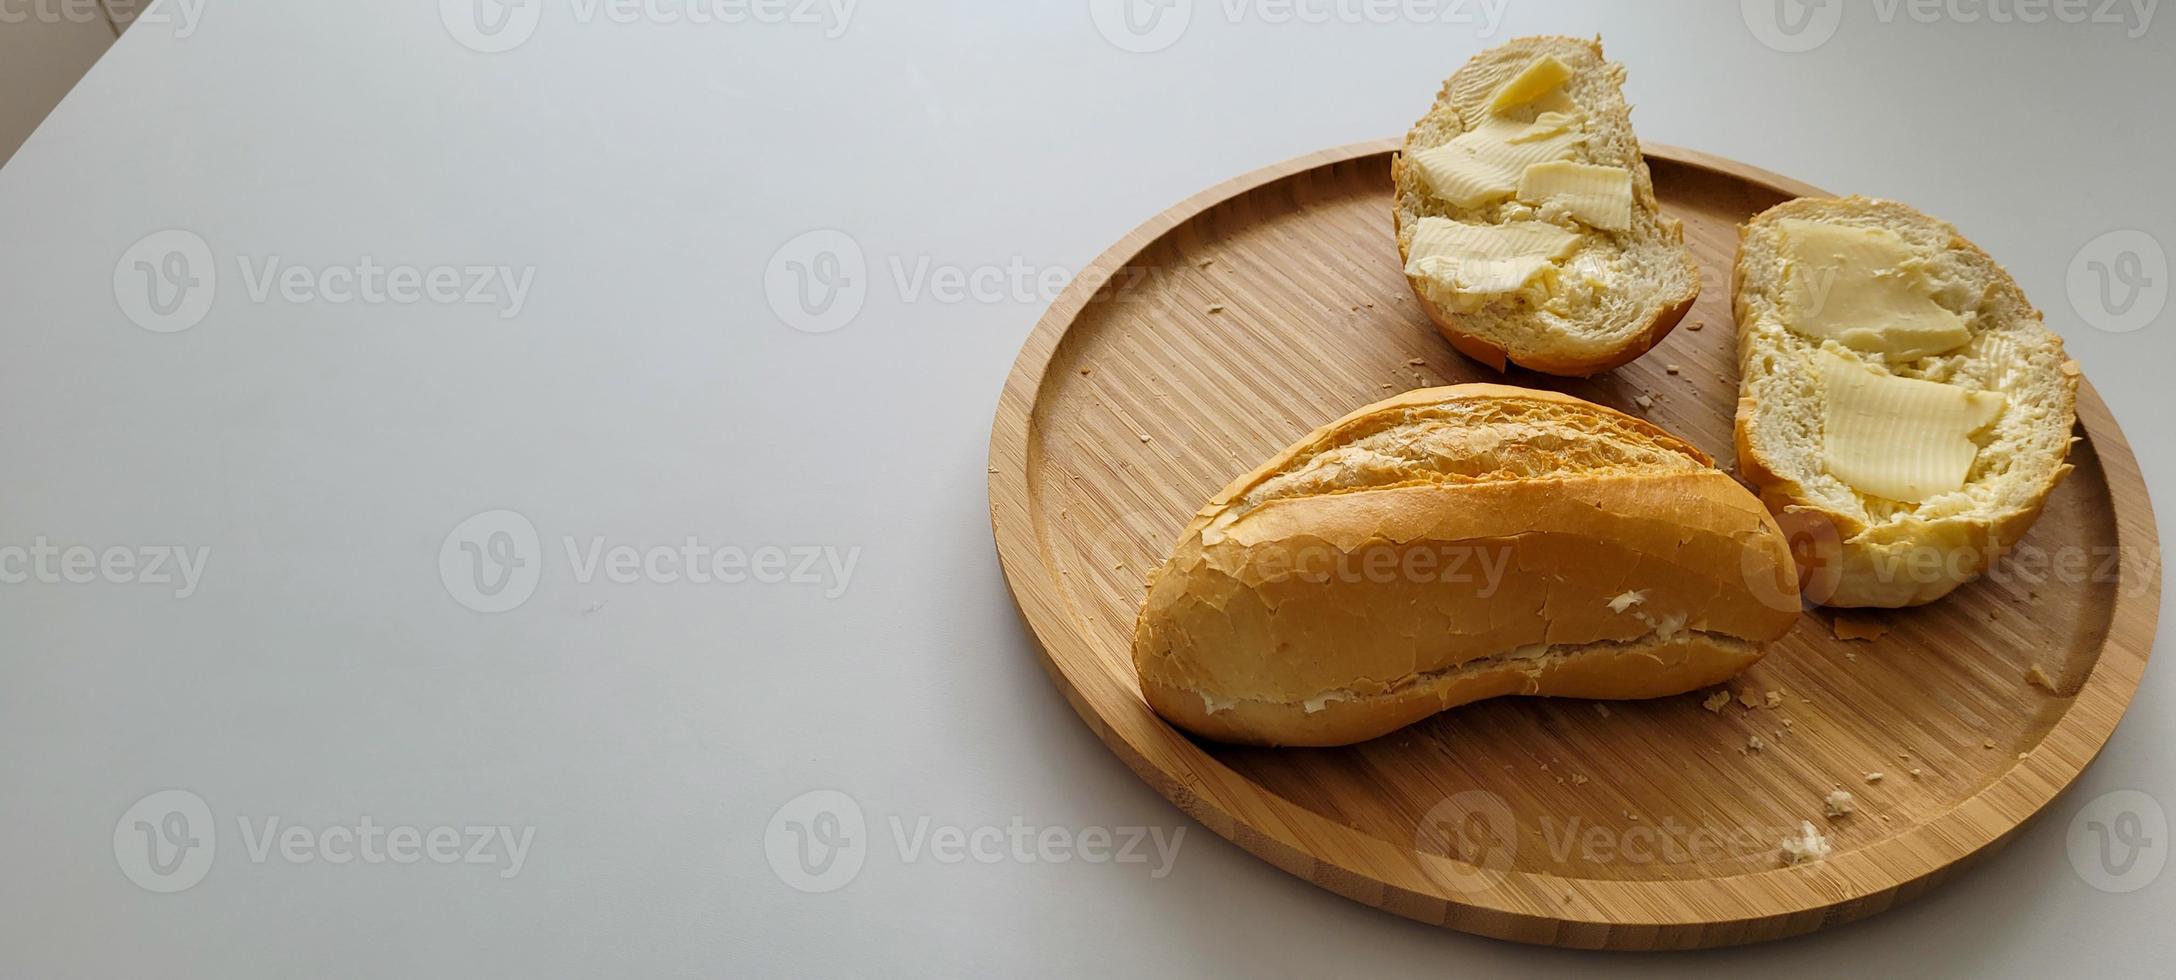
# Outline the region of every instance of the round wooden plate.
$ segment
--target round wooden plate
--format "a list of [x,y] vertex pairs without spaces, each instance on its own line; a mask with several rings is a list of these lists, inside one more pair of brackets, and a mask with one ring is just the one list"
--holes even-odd
[[[1196,509],[1222,486],[1319,424],[1400,390],[1503,377],[1457,354],[1435,333],[1409,293],[1391,235],[1390,141],[1329,150],[1237,178],[1167,210],[1113,246],[1056,301],[1029,338],[1007,382],[994,427],[990,464],[991,514],[1004,573],[1055,679],[1079,713],[1131,768],[1201,823],[1282,869],[1357,901],[1458,930],[1539,944],[1638,949],[1703,947],[1780,938],[1863,917],[1916,895],[2004,841],[2083,770],[2114,729],[2146,665],[2159,603],[2158,542],[2146,491],[2126,439],[2091,386],[2081,386],[2075,467],[2021,547],[1994,574],[1926,607],[1846,617],[1887,632],[1874,640],[1839,640],[1833,613],[1813,611],[1728,691],[1743,698],[1711,711],[1702,692],[1642,703],[1507,698],[1470,705],[1369,743],[1336,749],[1255,749],[1196,741],[1158,719],[1139,695],[1128,649],[1145,581]],[[1647,417],[1727,461],[1737,386],[1727,280],[1740,220],[1788,197],[1821,192],[1795,181],[1699,153],[1649,146],[1656,190],[1704,269],[1703,293],[1686,322],[1640,361],[1588,382],[1513,371],[1510,383],[1557,389]],[[1835,845],[1826,862],[1783,867],[1777,843],[1808,820]],[[1822,797],[1839,786],[1856,796],[1855,814],[1826,819]]]

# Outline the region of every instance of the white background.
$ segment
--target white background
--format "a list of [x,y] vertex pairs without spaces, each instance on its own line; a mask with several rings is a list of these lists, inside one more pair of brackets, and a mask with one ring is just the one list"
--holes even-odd
[[[1921,23],[1853,3],[1833,41],[1793,55],[1760,44],[1736,3],[1512,3],[1501,24],[1287,23],[1197,0],[1184,35],[1157,53],[1124,52],[1096,30],[1086,2],[862,3],[837,38],[815,25],[613,22],[548,3],[526,44],[488,55],[459,44],[432,3],[212,2],[184,24],[179,3],[130,30],[0,176],[0,543],[211,547],[202,589],[184,601],[153,585],[34,583],[0,586],[0,965],[6,976],[1097,975],[1434,976],[1590,969],[1651,976],[2166,975],[2176,872],[2126,895],[2091,888],[2065,856],[2073,816],[2094,797],[2128,787],[2176,804],[2176,689],[2159,664],[2100,761],[2005,853],[1914,904],[1835,931],[1757,948],[1630,957],[1536,949],[1445,932],[1352,904],[1273,869],[1183,818],[1105,751],[1045,679],[999,575],[986,519],[984,448],[999,386],[1044,297],[910,298],[916,266],[1076,268],[1142,220],[1208,184],[1311,150],[1402,133],[1446,75],[1478,48],[1523,33],[1597,34],[1625,65],[1642,137],[1731,156],[1833,189],[1896,197],[1953,220],[2015,272],[2123,421],[2152,487],[2176,493],[2167,380],[2176,310],[2134,333],[2093,329],[2067,299],[2066,270],[2084,244],[2116,228],[2176,241],[2169,92],[2176,76],[2176,14],[2132,39],[2125,24]],[[469,865],[251,862],[235,820],[296,824],[511,825],[535,830],[519,875]],[[860,548],[850,587],[577,582],[561,541]],[[384,264],[530,267],[535,282],[518,317],[464,304],[252,300],[235,263],[350,266],[366,254]],[[1175,866],[904,861],[891,842],[890,817],[915,825],[1187,828]],[[218,297],[201,323],[171,334],[138,328],[116,302],[115,263],[142,236],[171,227],[195,232],[217,257]],[[785,885],[766,859],[766,830],[780,804],[813,789],[844,790],[867,816],[867,863],[844,889],[811,895]],[[541,534],[541,586],[519,609],[491,616],[466,609],[440,580],[440,545],[471,514],[518,510]],[[864,251],[866,303],[844,328],[816,335],[783,324],[764,295],[766,263],[791,238],[823,227],[846,231]],[[134,885],[115,850],[116,821],[147,793],[195,793],[211,811],[218,857],[194,888],[160,895]]]

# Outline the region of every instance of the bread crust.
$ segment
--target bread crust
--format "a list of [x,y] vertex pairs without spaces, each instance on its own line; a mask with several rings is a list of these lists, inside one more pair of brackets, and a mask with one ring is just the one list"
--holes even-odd
[[1328,702],[1312,713],[1304,703],[1244,701],[1212,714],[1198,693],[1144,677],[1143,693],[1159,714],[1197,735],[1223,742],[1302,747],[1324,747],[1357,743],[1391,732],[1455,707],[1498,696],[1533,695],[1615,700],[1664,698],[1721,683],[1758,661],[1765,651],[1759,645],[1695,635],[1663,643],[1599,646],[1590,652],[1551,661],[1535,669],[1515,662],[1487,664],[1453,673],[1391,693],[1353,700]]
[[[1548,374],[1570,377],[1590,377],[1630,363],[1649,351],[1679,324],[1695,303],[1698,291],[1696,287],[1671,306],[1661,311],[1642,332],[1627,339],[1623,346],[1599,357],[1567,357],[1551,352],[1536,352],[1524,356],[1516,362],[1520,367]],[[1457,313],[1441,306],[1416,288],[1415,295],[1420,306],[1441,335],[1460,353],[1499,372],[1507,371],[1511,360],[1507,349],[1463,328]],[[1401,261],[1405,258],[1406,246],[1400,242]]]
[[[1486,384],[1416,390],[1370,406],[1323,427],[1225,488],[1198,513],[1168,560],[1154,573],[1136,628],[1134,655],[1144,695],[1159,714],[1206,737],[1263,744],[1331,745],[1375,737],[1457,704],[1510,693],[1607,698],[1656,698],[1714,683],[1758,659],[1762,644],[1787,632],[1801,609],[1783,533],[1757,500],[1690,446],[1640,419],[1557,393]],[[1288,490],[1287,481],[1344,465],[1369,436],[1401,447],[1458,444],[1461,448],[1388,466],[1366,458],[1368,479]],[[1577,461],[1542,475],[1462,471],[1462,462],[1484,459],[1486,468],[1535,446]],[[1455,443],[1501,423],[1527,444]],[[1462,420],[1435,431],[1440,412]]]
[[[1653,219],[1664,242],[1674,246],[1686,286],[1674,295],[1662,297],[1653,315],[1613,345],[1599,346],[1574,343],[1563,337],[1557,345],[1516,353],[1470,326],[1470,318],[1435,301],[1417,277],[1407,277],[1419,305],[1440,334],[1459,352],[1500,372],[1511,364],[1558,376],[1589,377],[1632,362],[1659,343],[1688,313],[1700,293],[1700,270],[1683,243],[1682,223],[1660,214],[1648,167],[1633,136],[1629,168],[1634,174],[1634,212]],[[1460,78],[1486,56],[1502,52],[1571,55],[1588,67],[1622,72],[1620,67],[1605,62],[1599,39],[1538,36],[1518,38],[1473,60],[1445,81],[1428,116],[1410,130],[1404,146],[1392,157],[1392,176],[1396,193],[1393,207],[1401,265],[1410,261],[1410,236],[1406,231],[1407,216],[1418,213],[1413,198],[1427,196],[1412,190],[1416,185],[1408,177],[1405,158],[1436,118],[1459,116],[1451,102]]]
[[[2025,505],[1990,518],[1960,515],[1931,520],[1909,518],[1872,526],[1855,515],[1820,505],[1801,483],[1784,474],[1785,464],[1760,452],[1752,431],[1763,409],[1750,384],[1757,351],[1755,335],[1744,327],[1753,316],[1746,286],[1749,235],[1762,224],[1837,209],[1937,225],[1949,235],[1948,247],[1967,253],[1996,271],[2027,317],[2039,322],[2042,316],[1993,257],[1949,225],[1897,202],[1855,196],[1844,198],[1798,198],[1772,207],[1742,224],[1730,281],[1737,327],[1741,391],[1733,426],[1733,442],[1741,476],[1753,486],[1790,538],[1805,597],[1813,603],[1835,607],[1899,608],[1929,603],[1979,577],[2028,531],[2042,513],[2047,497],[2073,468],[2064,461],[2070,443],[2066,441]],[[2060,403],[2057,407],[2066,430],[2074,425],[2079,370],[2067,357],[2061,363]],[[1923,553],[1942,556],[1938,567],[1900,576],[1900,565]],[[2049,334],[2059,352],[2062,341]]]

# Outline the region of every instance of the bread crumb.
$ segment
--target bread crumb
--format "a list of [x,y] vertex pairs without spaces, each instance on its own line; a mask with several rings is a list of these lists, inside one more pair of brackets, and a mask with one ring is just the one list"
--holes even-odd
[[1831,622],[1832,633],[1838,640],[1855,641],[1872,641],[1884,636],[1889,629],[1877,619],[1838,612],[1834,615]]
[[1385,390],[1395,390],[1395,386],[1391,383],[1384,383],[1380,386]]
[[1986,749],[1992,749],[1996,747],[1996,743],[1991,739],[1983,739],[1982,747]]
[[1823,801],[1825,815],[1832,820],[1848,816],[1855,812],[1855,804],[1852,794],[1837,788],[1825,796]]
[[1405,362],[1407,366],[1425,366],[1426,362],[1424,358],[1412,358]]
[[1593,705],[1595,711],[1602,717],[1606,718],[1611,716],[1611,710],[1608,705],[1596,701]]
[[1922,777],[1923,773],[1922,769],[1918,768],[1911,768],[1909,771],[1909,775],[1914,778],[1918,778]]
[[1768,690],[1764,695],[1766,707],[1773,709],[1779,708],[1783,700],[1782,695],[1777,690]]
[[1719,713],[1731,700],[1730,694],[1727,690],[1719,689],[1709,695],[1702,703],[1702,707],[1713,713]]
[[1864,781],[1870,784],[1882,781],[1885,777],[1885,773],[1876,771],[1864,773]]
[[1644,592],[1636,590],[1631,590],[1618,595],[1610,599],[1607,604],[1613,613],[1622,613],[1627,609],[1644,601]]
[[1703,329],[1704,325],[1704,321],[1695,321],[1688,325],[1688,329],[1692,331],[1698,331]]
[[1204,268],[1210,267],[1213,263],[1213,258],[1203,258],[1198,261],[1198,266]]
[[1212,303],[1205,308],[1208,313],[1214,314],[1223,312],[1226,308],[1224,304],[1220,303]]
[[2026,672],[2025,677],[2027,683],[2052,694],[2059,694],[2052,680],[2036,663]]
[[1574,773],[1571,778],[1574,785],[1584,785],[1589,781],[1587,777],[1582,774]]
[[1151,442],[1153,438],[1149,435],[1144,433],[1139,435],[1138,438],[1140,442],[1145,444]]
[[1856,652],[1851,651],[1847,651],[1846,654],[1847,661],[1856,662],[1859,656]]
[[1749,736],[1746,747],[1749,751],[1756,752],[1764,750],[1766,746],[1766,742],[1757,735]]
[[1749,690],[1738,692],[1737,699],[1748,710],[1757,708],[1762,704],[1761,699]]
[[1089,376],[1092,372],[1092,368],[1084,367],[1079,370],[1079,374],[1082,376]]
[[1825,860],[1832,852],[1832,845],[1826,837],[1818,833],[1809,821],[1803,821],[1799,836],[1784,838],[1779,845],[1779,856],[1783,864],[1787,866]]
[[1678,364],[1665,364],[1665,370],[1667,374],[1674,375],[1680,374],[1681,370]]
[[1652,409],[1655,399],[1645,394],[1634,396],[1634,401],[1637,406],[1643,410]]
[[1624,813],[1628,821],[1637,822],[1641,820],[1639,815],[1628,810]]

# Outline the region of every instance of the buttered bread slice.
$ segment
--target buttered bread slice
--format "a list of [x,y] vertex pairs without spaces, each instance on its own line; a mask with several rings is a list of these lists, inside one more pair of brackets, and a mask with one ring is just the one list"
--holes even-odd
[[1980,574],[2035,521],[2049,492],[2066,472],[2079,371],[2010,275],[1951,226],[1901,204],[1862,198],[1806,198],[1786,202],[1754,218],[1742,229],[1733,285],[1742,373],[1735,442],[1742,472],[1792,535],[1808,598],[1828,605],[1894,607],[1930,602]]
[[1699,274],[1684,246],[1681,224],[1661,215],[1622,92],[1623,66],[1605,61],[1598,41],[1529,36],[1477,55],[1447,81],[1429,113],[1413,128],[1393,165],[1398,240],[1407,276],[1425,312],[1457,350],[1502,371],[1508,362],[1552,374],[1586,376],[1624,364],[1648,350],[1682,318],[1699,292]]

